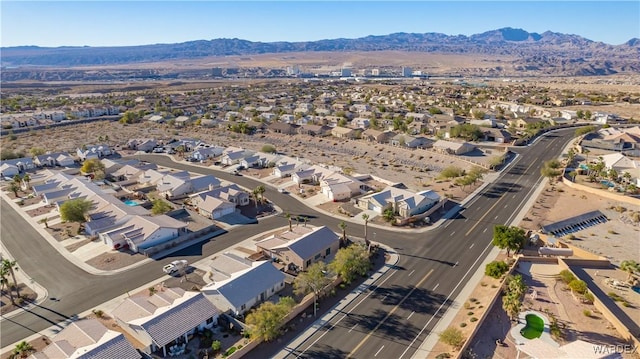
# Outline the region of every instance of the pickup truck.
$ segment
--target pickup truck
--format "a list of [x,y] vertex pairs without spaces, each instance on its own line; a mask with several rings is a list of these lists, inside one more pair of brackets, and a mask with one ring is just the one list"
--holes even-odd
[[172,275],[179,272],[181,270],[186,269],[188,265],[188,261],[186,260],[175,260],[168,264],[163,267],[163,272],[167,274]]

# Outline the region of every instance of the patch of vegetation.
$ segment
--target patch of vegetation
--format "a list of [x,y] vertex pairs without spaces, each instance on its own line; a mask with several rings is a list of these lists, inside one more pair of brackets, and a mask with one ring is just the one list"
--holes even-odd
[[570,271],[565,269],[566,270],[562,270],[559,274],[560,279],[566,284],[568,284],[577,279]]
[[461,348],[464,343],[466,339],[463,334],[459,329],[453,327],[449,327],[439,334],[440,339],[446,344],[450,345],[455,349]]
[[486,275],[496,279],[501,277],[507,272],[509,268],[507,264],[503,261],[493,261],[485,266],[485,273]]

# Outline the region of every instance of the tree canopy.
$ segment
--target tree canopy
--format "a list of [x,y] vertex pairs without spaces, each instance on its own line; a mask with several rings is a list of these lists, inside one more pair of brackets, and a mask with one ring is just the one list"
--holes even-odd
[[60,206],[60,211],[62,221],[77,222],[81,223],[86,221],[86,215],[90,209],[93,204],[89,201],[82,198],[79,198],[66,201]]
[[269,341],[273,340],[279,336],[281,332],[281,327],[283,323],[283,320],[296,303],[291,297],[281,297],[277,304],[268,301],[263,303],[254,311],[247,315],[246,322],[249,326],[249,332],[252,338],[260,340]]
[[347,247],[339,250],[338,251],[333,261],[329,264],[329,268],[340,276],[345,283],[350,283],[354,279],[356,275],[365,275],[371,266],[369,255],[366,247],[361,244],[355,243]]
[[105,171],[105,167],[103,163],[98,159],[92,158],[93,159],[89,159],[85,160],[80,170],[84,173],[93,173],[95,177],[100,177],[100,178],[104,177]]
[[295,293],[298,294],[305,295],[312,292],[317,295],[321,289],[328,285],[332,280],[327,276],[328,270],[327,265],[323,262],[316,262],[307,268],[307,272],[302,272],[298,274],[293,283]]
[[154,215],[164,214],[164,213],[168,212],[173,208],[170,204],[165,201],[161,199],[157,199],[152,202],[153,204],[151,211]]
[[520,228],[514,226],[508,227],[504,225],[496,225],[494,228],[494,234],[492,244],[502,249],[507,249],[507,256],[509,256],[511,250],[517,251],[521,248],[524,243],[526,239],[526,234],[524,230]]

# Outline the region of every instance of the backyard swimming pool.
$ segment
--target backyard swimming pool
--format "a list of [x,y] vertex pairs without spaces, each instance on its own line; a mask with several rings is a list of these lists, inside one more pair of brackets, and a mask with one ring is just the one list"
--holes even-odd
[[527,314],[525,318],[527,324],[520,332],[522,336],[530,340],[535,339],[540,337],[544,329],[544,323],[543,319],[538,316],[534,314]]
[[124,203],[128,206],[136,206],[140,205],[140,202],[135,200],[129,199],[127,200],[125,200]]
[[612,182],[607,180],[601,180],[600,183],[608,187],[613,187],[616,185]]

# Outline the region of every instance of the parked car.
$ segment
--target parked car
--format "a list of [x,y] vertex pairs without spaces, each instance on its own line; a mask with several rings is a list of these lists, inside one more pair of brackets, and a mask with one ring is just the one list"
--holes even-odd
[[289,192],[284,188],[279,188],[278,191],[281,193],[286,194]]
[[163,267],[163,272],[167,274],[172,275],[179,272],[181,270],[185,269],[188,265],[188,261],[186,260],[175,260],[168,264]]

